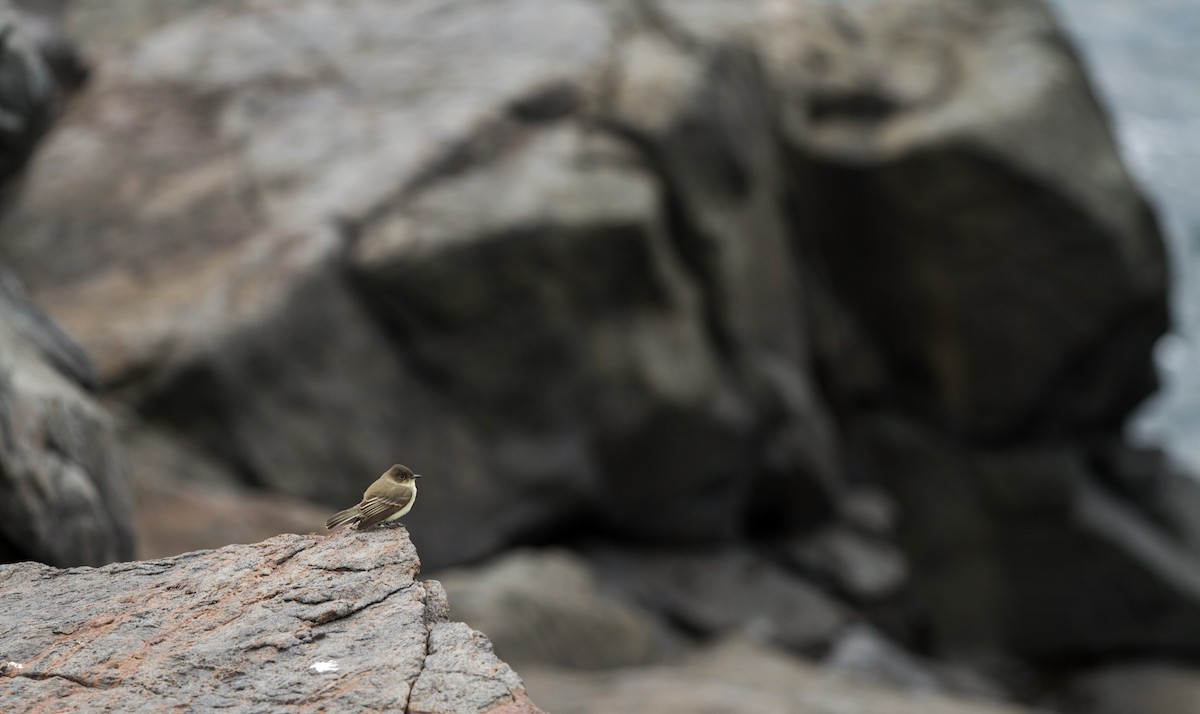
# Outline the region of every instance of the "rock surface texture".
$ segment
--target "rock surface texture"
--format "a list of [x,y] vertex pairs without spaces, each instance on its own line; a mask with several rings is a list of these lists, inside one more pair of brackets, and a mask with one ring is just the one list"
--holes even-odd
[[257,544],[190,553],[165,559],[63,570],[31,563],[0,566],[4,606],[0,611],[0,698],[6,710],[31,712],[185,710],[217,710],[243,712],[300,711],[492,712],[498,714],[533,714],[539,711],[529,700],[517,675],[495,656],[485,636],[449,619],[445,594],[438,582],[416,580],[420,563],[404,529],[361,532],[346,530],[332,536],[282,536]]

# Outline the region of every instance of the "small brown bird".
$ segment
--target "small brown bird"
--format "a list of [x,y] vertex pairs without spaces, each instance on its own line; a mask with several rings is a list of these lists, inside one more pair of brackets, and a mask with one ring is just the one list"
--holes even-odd
[[405,466],[397,464],[389,469],[367,488],[360,503],[348,509],[336,513],[327,520],[326,525],[327,529],[333,529],[346,523],[357,522],[357,529],[362,529],[397,520],[409,512],[415,501],[417,490],[415,480],[420,477]]

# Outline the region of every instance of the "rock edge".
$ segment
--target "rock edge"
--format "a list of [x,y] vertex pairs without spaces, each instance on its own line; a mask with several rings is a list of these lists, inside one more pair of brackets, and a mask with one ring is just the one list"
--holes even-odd
[[161,709],[225,709],[236,711],[388,710],[410,712],[537,712],[515,671],[495,656],[485,635],[449,619],[445,590],[434,580],[419,581],[420,560],[404,528],[361,532],[346,530],[330,536],[283,535],[252,545],[238,545],[155,560],[118,563],[99,568],[58,569],[30,562],[0,566],[0,586],[5,606],[0,609],[0,697],[10,709],[29,712]]

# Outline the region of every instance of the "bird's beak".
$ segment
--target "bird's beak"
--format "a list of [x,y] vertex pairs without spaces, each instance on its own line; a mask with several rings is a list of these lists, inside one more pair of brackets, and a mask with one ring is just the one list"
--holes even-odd
[[413,477],[414,479],[421,478],[421,475],[419,474],[414,474]]

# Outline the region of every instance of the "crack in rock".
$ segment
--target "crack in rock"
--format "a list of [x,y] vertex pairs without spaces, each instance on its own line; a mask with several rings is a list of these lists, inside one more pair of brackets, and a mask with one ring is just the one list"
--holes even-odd
[[[424,651],[418,670],[408,683],[408,689],[403,712],[406,714],[411,714],[410,709],[412,698],[417,682],[424,673],[431,649],[431,635],[434,623],[426,622],[423,626],[425,631],[424,644]],[[433,595],[429,592],[429,588],[422,587],[425,591],[425,596],[422,603],[424,610],[428,613],[430,606],[429,600]],[[428,616],[422,619],[428,620]]]
[[418,583],[410,583],[399,588],[388,591],[380,597],[370,600],[361,601],[353,604],[343,600],[337,601],[338,605],[323,610],[314,617],[300,615],[298,619],[311,623],[315,626],[324,625],[332,622],[349,618],[355,614],[387,600],[394,595],[411,589]]
[[37,671],[21,671],[14,676],[21,677],[37,681],[45,681],[51,679],[61,679],[89,689],[110,689],[122,683],[122,680],[116,679],[112,681],[96,682],[90,681],[79,675],[75,675],[57,672]]

